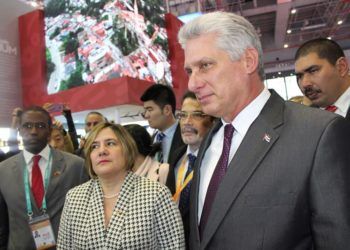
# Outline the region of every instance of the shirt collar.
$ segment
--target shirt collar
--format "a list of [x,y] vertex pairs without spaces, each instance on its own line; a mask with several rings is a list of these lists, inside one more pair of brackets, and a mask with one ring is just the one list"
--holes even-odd
[[350,103],[350,87],[348,87],[346,91],[342,94],[334,104],[341,112],[341,113],[346,114],[347,111],[349,107]]
[[189,146],[187,146],[186,155],[191,154],[192,154],[197,157],[199,149],[198,149],[193,152],[191,151]]
[[173,134],[174,134],[178,124],[177,120],[176,122],[164,131],[163,132],[165,135],[165,137],[170,138],[171,138]]
[[[232,124],[235,129],[239,134],[244,135],[245,135],[251,125],[260,113],[263,108],[268,100],[270,98],[271,94],[266,87],[265,87],[261,93],[251,102],[238,114],[232,122]],[[222,118],[221,120],[224,126],[227,124]]]
[[[50,152],[50,148],[47,144],[46,147],[37,155],[39,155],[47,161],[48,161]],[[25,159],[26,164],[29,165],[29,164],[32,160],[32,157],[35,155],[31,153],[25,149],[23,149],[23,155]]]

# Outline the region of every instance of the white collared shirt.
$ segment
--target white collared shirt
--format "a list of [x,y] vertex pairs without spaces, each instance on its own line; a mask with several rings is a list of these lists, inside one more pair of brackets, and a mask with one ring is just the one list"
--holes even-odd
[[[206,151],[200,168],[200,180],[198,202],[198,224],[200,220],[203,208],[208,187],[212,176],[218,161],[221,155],[223,147],[224,135],[224,128],[227,123],[222,120],[223,125],[217,132],[213,137],[210,145]],[[265,86],[263,91],[248,105],[238,114],[232,122],[233,128],[234,126],[234,131],[230,150],[229,161],[230,162],[234,156],[238,148],[252,123],[253,123],[258,116],[268,100],[271,95]]]
[[334,113],[338,114],[344,117],[346,117],[346,115],[350,105],[350,87],[348,87],[348,88],[338,99],[334,104],[337,108],[337,109]]
[[[47,144],[46,146],[38,155],[42,156],[39,162],[39,165],[43,179],[44,182],[44,179],[46,168],[48,164],[50,151],[50,148]],[[31,186],[31,178],[32,174],[33,162],[32,158],[35,155],[29,152],[24,149],[23,152],[23,154],[27,168],[29,176],[29,182]]]
[[[177,125],[178,127],[178,122],[176,121],[175,123],[164,131],[162,132],[166,135],[165,136],[162,141],[162,148],[163,158],[163,162],[166,163],[168,162],[168,158],[170,150],[172,143],[173,138],[176,131]],[[155,135],[154,142],[156,142],[157,138],[156,137]],[[158,130],[157,134],[160,133]]]

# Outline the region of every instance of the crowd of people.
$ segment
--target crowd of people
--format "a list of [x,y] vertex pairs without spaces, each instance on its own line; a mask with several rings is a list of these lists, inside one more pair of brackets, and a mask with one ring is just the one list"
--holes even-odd
[[[179,31],[178,39],[185,53],[184,67],[189,77],[187,92],[183,95],[180,110],[176,113],[176,97],[171,87],[155,83],[140,96],[144,109],[143,116],[156,132],[151,136],[144,127],[136,124],[123,125],[111,123],[100,112],[92,111],[85,118],[86,137],[79,140],[69,107],[65,106],[63,110],[68,130],[49,115],[50,104],[15,109],[12,114],[12,130],[9,142],[11,151],[1,155],[0,172],[0,249],[252,249],[348,249],[350,244],[350,153],[350,81],[349,64],[340,46],[334,41],[322,37],[302,44],[295,54],[295,70],[298,84],[304,96],[286,102],[275,92],[264,87],[263,53],[258,34],[252,24],[241,16],[232,13],[212,12],[198,17],[184,25]],[[23,151],[18,148],[17,129],[23,140]]]

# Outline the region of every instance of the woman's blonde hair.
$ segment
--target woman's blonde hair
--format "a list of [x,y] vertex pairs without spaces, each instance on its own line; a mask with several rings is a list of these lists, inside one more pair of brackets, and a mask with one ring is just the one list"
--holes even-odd
[[137,152],[137,147],[135,142],[131,136],[128,132],[122,125],[109,123],[103,123],[99,124],[92,129],[86,141],[84,149],[86,157],[86,161],[85,162],[87,170],[91,178],[97,178],[97,176],[93,169],[91,160],[90,156],[92,151],[92,145],[98,135],[102,130],[106,128],[110,128],[114,133],[118,139],[121,144],[124,158],[125,159],[126,167],[129,171],[133,166],[136,158]]

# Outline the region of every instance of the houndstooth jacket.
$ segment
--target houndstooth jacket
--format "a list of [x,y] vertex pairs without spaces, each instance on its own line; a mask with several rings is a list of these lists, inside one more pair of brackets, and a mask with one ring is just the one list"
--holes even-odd
[[93,179],[69,191],[65,203],[61,219],[57,245],[57,249],[91,249],[95,250],[100,249],[185,249],[184,242],[183,227],[180,214],[175,203],[172,201],[169,190],[164,186],[158,183],[136,175],[129,172],[122,186],[116,206],[107,229],[104,227],[104,214],[102,190],[98,180]]

